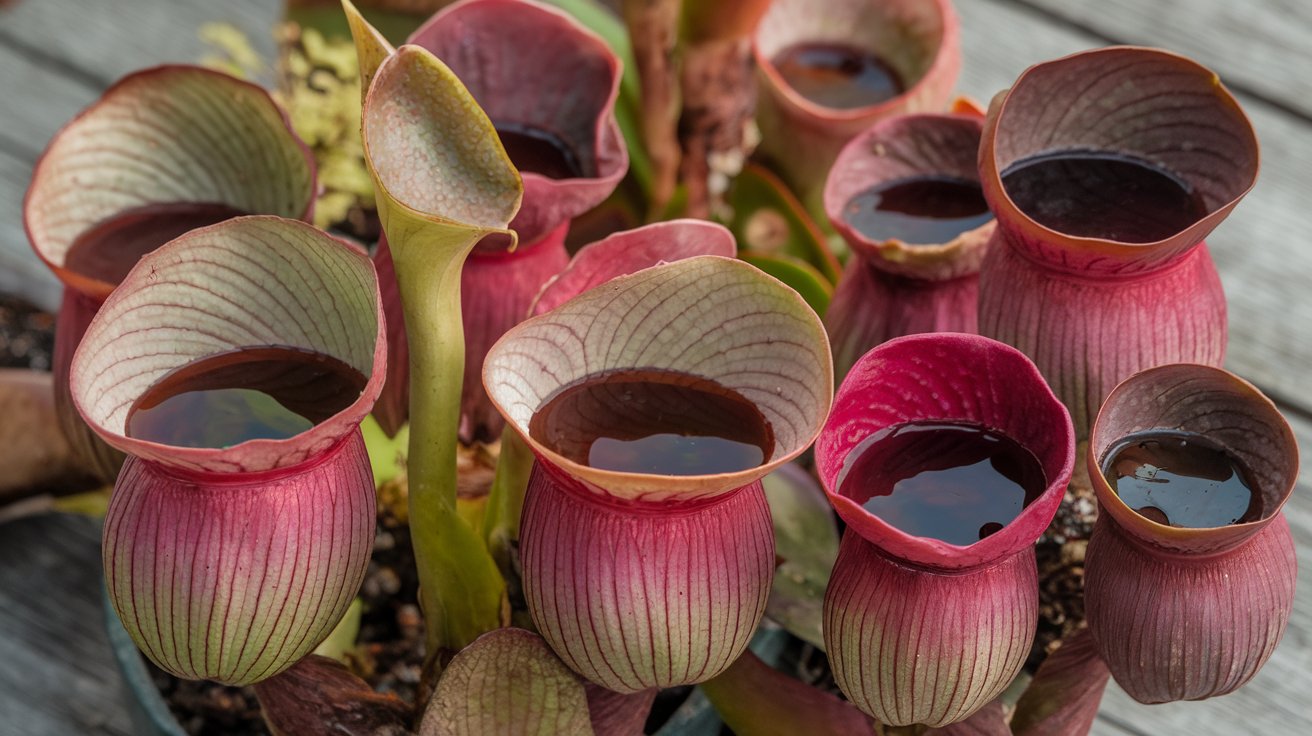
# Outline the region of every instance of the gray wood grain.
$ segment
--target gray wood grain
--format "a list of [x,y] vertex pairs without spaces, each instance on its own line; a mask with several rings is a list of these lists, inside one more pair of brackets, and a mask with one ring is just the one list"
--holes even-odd
[[271,28],[281,6],[276,0],[238,0],[220,3],[203,0],[173,0],[167,4],[148,0],[122,0],[87,2],[83,0],[31,0],[0,11],[0,291],[17,295],[50,310],[57,309],[60,291],[57,281],[30,251],[21,224],[21,199],[30,178],[31,166],[57,129],[97,98],[103,89],[130,71],[166,62],[196,62],[206,50],[197,33],[201,23],[222,19],[246,31],[253,45],[271,62],[275,56]]
[[283,7],[279,0],[169,0],[163,3],[156,0],[25,0],[0,13],[0,45],[17,49],[94,87],[103,89],[121,76],[141,68],[167,62],[195,63],[204,49],[197,30],[204,23],[214,21],[226,22],[246,31],[253,46],[269,61],[274,59],[273,26]]
[[0,733],[16,736],[67,736],[74,733],[96,736],[130,736],[133,732],[123,704],[126,696],[109,650],[103,624],[98,521],[87,518],[52,514],[15,520],[0,525]]
[[50,311],[58,308],[61,286],[49,270],[31,251],[22,225],[21,204],[31,170],[31,163],[0,148],[0,292],[19,295]]
[[31,250],[22,227],[21,204],[31,173],[32,164],[57,128],[98,96],[98,90],[41,65],[12,49],[0,44],[0,103],[4,111],[0,131],[0,290],[20,296],[48,310],[58,308],[60,285]]
[[1312,4],[1302,0],[1250,0],[1241,3],[1222,0],[1108,0],[1016,0],[1022,4],[1042,10],[1054,19],[1074,23],[1096,35],[1122,43],[1162,46],[1198,58],[1208,57],[1208,64],[1230,84],[1308,118],[1312,118],[1312,77],[1307,72],[1312,66]]
[[66,121],[97,96],[99,88],[90,86],[48,67],[16,50],[6,46],[0,40],[0,84],[5,102],[4,123],[0,128],[0,150],[28,162],[34,161],[55,131]]
[[[1255,188],[1208,240],[1223,281],[1229,305],[1229,346],[1226,366],[1263,387],[1267,391],[1304,410],[1312,410],[1312,391],[1303,376],[1312,362],[1312,251],[1307,244],[1312,222],[1312,124],[1240,92],[1239,99],[1255,125],[1264,153],[1260,178]],[[1047,17],[1012,2],[997,0],[954,0],[962,20],[964,60],[960,89],[985,102],[1010,84],[1028,65],[1105,44],[1104,40],[1073,28],[1056,25]],[[1195,53],[1197,60],[1214,68],[1231,52],[1228,44]],[[1187,16],[1196,3],[1158,2],[1143,5],[1171,6],[1179,16]],[[1304,41],[1312,45],[1311,28]],[[1312,68],[1308,62],[1300,73]]]

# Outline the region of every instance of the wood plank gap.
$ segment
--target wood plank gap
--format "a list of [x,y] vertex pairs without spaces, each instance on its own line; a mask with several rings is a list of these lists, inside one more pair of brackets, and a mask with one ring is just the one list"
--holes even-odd
[[1285,414],[1302,420],[1308,423],[1312,423],[1312,410],[1288,396],[1279,391],[1268,390],[1266,386],[1258,386],[1259,390],[1275,403],[1278,410]]
[[1097,713],[1096,720],[1103,722],[1129,736],[1152,736],[1154,735],[1140,729],[1120,716],[1107,712],[1104,708]]
[[10,137],[7,133],[0,131],[0,153],[7,154],[11,157],[27,163],[34,163],[40,155],[41,151],[18,139]]
[[40,65],[98,93],[111,85],[113,80],[99,75],[70,62],[66,58],[52,54],[44,49],[21,40],[7,31],[0,29],[0,46],[5,46],[30,60],[37,61]]
[[[1034,3],[1030,0],[1008,0],[1025,12],[1052,23],[1065,26],[1072,30],[1091,37],[1108,45],[1142,45],[1111,36],[1099,29],[1082,21],[1072,18],[1054,10]],[[1229,75],[1223,84],[1233,93],[1240,94],[1303,121],[1312,122],[1312,117],[1302,110],[1261,90],[1256,89]]]

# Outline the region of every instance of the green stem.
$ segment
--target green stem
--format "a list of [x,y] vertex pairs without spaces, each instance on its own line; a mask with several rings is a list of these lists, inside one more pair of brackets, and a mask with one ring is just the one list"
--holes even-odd
[[409,345],[410,409],[411,422],[408,460],[411,509],[426,513],[439,506],[455,507],[458,428],[465,345],[461,318],[460,275],[464,260],[461,256],[442,258],[412,258],[400,259],[412,262],[396,264],[398,284],[402,297]]
[[489,548],[504,576],[508,577],[513,568],[510,557],[510,552],[518,538],[523,502],[535,456],[516,430],[508,426],[503,431],[498,462],[495,477],[490,491],[483,532]]
[[436,247],[430,243],[398,243],[393,251],[410,352],[410,438],[408,464],[410,526],[420,584],[419,598],[426,622],[429,662],[446,650],[457,650],[502,624],[505,596],[504,582],[482,539],[456,514],[457,447],[464,354],[464,337],[461,317],[460,274],[466,256],[475,239],[460,248]]

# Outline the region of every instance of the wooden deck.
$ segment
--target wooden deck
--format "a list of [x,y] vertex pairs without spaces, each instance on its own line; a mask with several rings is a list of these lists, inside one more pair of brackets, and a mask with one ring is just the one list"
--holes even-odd
[[[986,101],[1032,63],[1087,48],[1120,43],[1159,45],[1189,55],[1212,67],[1238,96],[1257,128],[1265,154],[1258,186],[1209,240],[1231,306],[1228,367],[1253,381],[1280,403],[1305,448],[1312,448],[1312,383],[1303,372],[1312,366],[1312,199],[1312,2],[1305,0],[1259,0],[1243,3],[1207,0],[954,0],[962,20],[965,63],[960,90]],[[51,309],[57,304],[58,287],[26,246],[19,212],[32,164],[53,132],[121,74],[163,61],[195,61],[201,52],[195,29],[207,20],[227,20],[244,29],[268,52],[267,28],[278,11],[278,0],[23,0],[0,12],[0,290],[20,294]],[[119,684],[101,628],[97,526],[89,520],[46,516],[0,525],[0,735],[131,734]],[[1312,734],[1312,470],[1304,470],[1287,514],[1297,542],[1301,570],[1294,616],[1281,646],[1257,678],[1237,694],[1200,703],[1144,707],[1110,686],[1093,733],[1146,735]]]

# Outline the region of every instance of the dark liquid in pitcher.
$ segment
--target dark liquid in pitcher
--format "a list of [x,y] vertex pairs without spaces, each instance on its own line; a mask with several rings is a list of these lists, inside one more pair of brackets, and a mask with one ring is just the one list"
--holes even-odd
[[949,242],[963,233],[974,229],[990,221],[992,217],[979,185],[974,181],[942,176],[921,176],[881,183],[853,197],[844,208],[844,220],[869,240],[881,241],[895,238],[909,244],[939,244]]
[[1255,521],[1263,516],[1262,496],[1253,492],[1246,470],[1218,445],[1202,435],[1176,431],[1147,431],[1125,437],[1106,454],[1102,467],[1104,475],[1111,487],[1129,507],[1150,520],[1175,527],[1206,528]]
[[225,448],[252,439],[283,439],[299,434],[351,405],[360,395],[367,381],[362,373],[338,359],[316,352],[284,347],[244,348],[203,358],[171,371],[149,388],[133,405],[127,418],[127,436],[179,447]]
[[677,372],[639,370],[616,372],[593,377],[559,392],[537,411],[530,422],[530,435],[547,447],[576,463],[607,470],[660,475],[703,475],[741,471],[761,465],[773,452],[774,440],[772,428],[755,405],[737,393],[706,379]]
[[191,230],[215,224],[247,213],[224,204],[178,202],[147,205],[122,212],[103,220],[82,233],[76,238],[65,255],[64,267],[74,272],[113,285],[119,284],[141,257],[173,239]]
[[1202,199],[1184,180],[1149,162],[1118,154],[1092,151],[1068,151],[1042,154],[1015,162],[1002,173],[1002,180],[1006,192],[1019,209],[1031,218],[1050,229],[1072,236],[1098,238],[1128,243],[1147,243],[1166,239],[1189,227],[1209,212]]
[[857,502],[880,519],[910,535],[937,539],[959,546],[969,545],[1001,530],[1044,492],[1047,484],[1041,465],[1032,453],[1005,435],[973,424],[935,421],[903,423],[877,433],[852,448],[839,479],[840,494]]
[[520,124],[504,123],[495,126],[502,144],[512,162],[519,171],[535,173],[552,179],[581,178],[584,174],[576,153],[558,136],[547,131]]
[[859,108],[879,103],[900,95],[904,90],[904,84],[897,72],[885,61],[870,51],[848,45],[835,43],[802,43],[787,47],[773,58],[773,64],[789,87],[812,102],[825,107],[839,109]]

